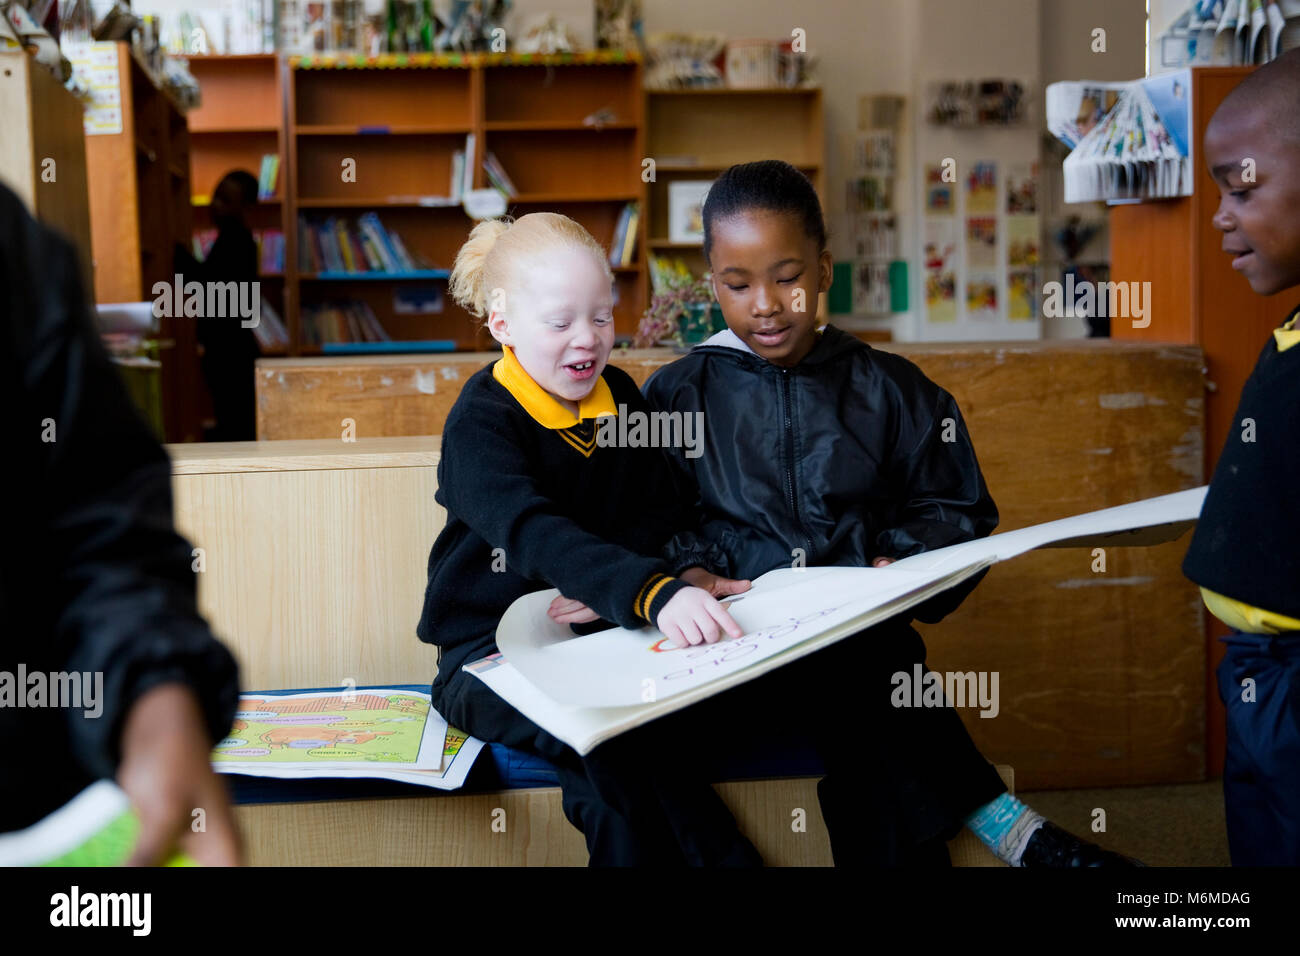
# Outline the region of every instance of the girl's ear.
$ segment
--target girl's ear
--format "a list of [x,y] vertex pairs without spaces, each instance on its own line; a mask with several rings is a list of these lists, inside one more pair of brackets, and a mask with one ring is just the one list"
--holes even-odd
[[508,323],[504,313],[494,310],[489,315],[486,326],[493,338],[504,345],[513,346],[510,335]]
[[819,270],[820,274],[818,291],[822,293],[827,292],[831,288],[833,275],[833,254],[828,250],[823,250],[819,258]]

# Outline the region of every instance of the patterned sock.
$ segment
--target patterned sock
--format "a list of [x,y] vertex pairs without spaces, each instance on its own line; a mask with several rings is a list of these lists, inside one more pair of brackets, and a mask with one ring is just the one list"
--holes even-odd
[[966,819],[965,824],[999,859],[1013,867],[1019,866],[1022,855],[1032,835],[1044,823],[1044,817],[1019,801],[1009,793],[1005,793],[977,810]]

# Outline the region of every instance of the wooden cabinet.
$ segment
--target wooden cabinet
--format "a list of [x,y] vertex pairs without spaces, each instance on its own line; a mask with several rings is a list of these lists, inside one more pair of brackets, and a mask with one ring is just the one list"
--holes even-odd
[[88,201],[86,159],[81,104],[49,71],[22,52],[0,53],[0,113],[5,131],[0,137],[0,180],[15,192],[37,219],[66,235],[77,246],[89,288],[91,256],[91,235]]
[[[119,133],[85,136],[96,300],[101,303],[154,300],[153,289],[158,282],[174,283],[174,246],[190,244],[191,227],[189,169],[190,140],[185,114],[168,94],[158,86],[124,41],[116,46],[122,125]],[[202,388],[193,318],[162,316],[160,323],[164,430],[168,441],[192,441],[201,438],[198,397]]]

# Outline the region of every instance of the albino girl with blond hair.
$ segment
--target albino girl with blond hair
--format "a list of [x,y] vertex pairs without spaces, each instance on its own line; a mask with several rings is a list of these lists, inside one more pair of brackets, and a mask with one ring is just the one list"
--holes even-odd
[[468,379],[444,426],[436,501],[447,510],[446,524],[432,547],[419,638],[439,647],[439,670],[432,686],[433,704],[446,720],[476,736],[544,756],[557,767],[566,816],[586,837],[592,865],[760,865],[762,861],[707,782],[667,777],[655,724],[622,735],[582,757],[511,707],[462,666],[497,652],[495,631],[502,613],[523,594],[556,586],[570,601],[553,604],[552,616],[561,623],[637,627],[653,624],[678,645],[715,641],[742,631],[706,588],[720,589],[705,567],[718,567],[717,554],[697,544],[689,499],[680,494],[661,448],[602,447],[596,443],[597,418],[650,410],[629,375],[607,364],[614,341],[613,281],[603,249],[579,223],[555,213],[536,213],[477,224],[455,260],[449,291],[502,345],[503,357]]

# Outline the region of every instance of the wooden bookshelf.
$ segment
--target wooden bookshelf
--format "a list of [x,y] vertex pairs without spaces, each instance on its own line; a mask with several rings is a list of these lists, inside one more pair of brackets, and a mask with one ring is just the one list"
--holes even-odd
[[82,104],[54,78],[53,74],[23,51],[0,53],[0,116],[4,116],[5,134],[0,137],[0,180],[13,189],[37,219],[68,236],[77,247],[88,289],[91,275],[92,252]]
[[[447,295],[445,274],[473,225],[460,206],[433,206],[420,197],[448,196],[454,151],[464,148],[468,133],[475,136],[473,188],[489,185],[482,163],[488,150],[496,156],[520,192],[508,202],[509,215],[551,210],[575,218],[608,248],[624,203],[646,201],[639,170],[645,149],[640,59],[618,51],[564,55],[478,54],[426,54],[289,58],[286,76],[288,180],[293,189],[283,207],[287,244],[285,290],[292,354],[309,354],[302,325],[303,307],[342,299],[366,302],[394,340],[452,339],[460,350],[489,347],[489,335]],[[334,214],[352,223],[367,210],[377,210],[386,229],[399,235],[412,255],[426,258],[437,270],[432,276],[318,275],[299,272],[299,217],[320,221]],[[618,333],[632,335],[648,300],[643,252],[633,265],[614,269],[617,295],[615,323]],[[442,312],[433,314],[400,314],[394,309],[394,290],[414,280],[441,286]],[[610,122],[600,127],[584,126],[583,119],[603,107],[614,112]],[[341,172],[345,159],[355,160],[356,182],[344,182]]]
[[[1210,477],[1231,430],[1240,425],[1232,421],[1244,385],[1273,329],[1282,323],[1296,303],[1293,293],[1264,298],[1254,294],[1244,278],[1231,269],[1231,258],[1222,251],[1222,235],[1211,223],[1221,198],[1199,152],[1209,120],[1228,94],[1255,67],[1209,67],[1192,69],[1191,138],[1196,145],[1193,196],[1115,206],[1110,210],[1111,280],[1117,282],[1150,282],[1149,327],[1133,328],[1131,319],[1111,318],[1112,338],[1199,345],[1205,353],[1207,382],[1205,397],[1205,476]],[[1229,633],[1225,625],[1206,613],[1209,668],[1206,675],[1207,751],[1210,774],[1222,772],[1225,721],[1214,671],[1224,652],[1218,638]]]
[[[174,246],[191,244],[190,140],[186,115],[169,95],[157,85],[126,42],[116,43],[123,129],[115,134],[85,135],[85,143],[96,300],[101,303],[152,300],[155,283],[173,281]],[[191,441],[201,438],[198,397],[201,388],[194,321],[163,316],[160,321],[164,431],[168,441]]]
[[[283,233],[287,242],[292,220],[285,198],[291,193],[285,186],[288,171],[285,159],[284,61],[274,53],[256,54],[188,56],[189,69],[200,85],[201,105],[189,114],[193,228],[195,232],[213,228],[209,207],[213,190],[224,175],[240,168],[259,178],[263,155],[279,155],[281,162],[273,197],[259,201],[248,217],[248,226],[255,234],[275,229]],[[285,270],[263,270],[258,263],[262,294],[282,318],[286,315]],[[287,349],[264,349],[264,354],[285,355]]]
[[669,239],[669,185],[674,181],[712,180],[733,164],[768,159],[782,159],[802,170],[814,184],[825,208],[825,145],[822,90],[816,86],[799,88],[645,90],[647,156],[655,159],[655,181],[648,184],[645,247],[656,255],[682,259],[697,276],[707,271],[700,242],[676,242]]

